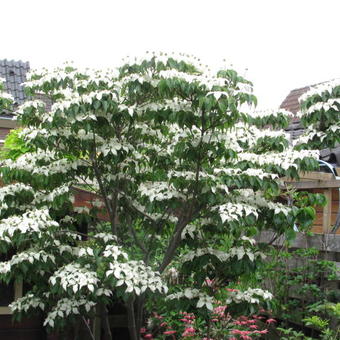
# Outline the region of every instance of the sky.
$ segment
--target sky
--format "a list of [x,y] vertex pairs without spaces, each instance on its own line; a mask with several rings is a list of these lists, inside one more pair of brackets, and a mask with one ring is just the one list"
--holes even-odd
[[254,83],[254,91],[258,99],[260,108],[274,108],[279,106],[290,90],[340,77],[340,26],[339,22],[340,0],[201,0],[52,0],[2,0],[0,7],[0,59],[9,59],[29,61],[32,68],[49,67],[57,66],[66,61],[74,61],[75,65],[102,68],[119,66],[123,57],[140,55],[147,51],[183,52],[193,54],[215,69],[225,59],[239,72]]

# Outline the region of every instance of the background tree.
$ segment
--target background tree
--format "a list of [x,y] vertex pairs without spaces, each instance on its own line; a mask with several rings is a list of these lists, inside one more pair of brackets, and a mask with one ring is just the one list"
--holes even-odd
[[305,133],[296,142],[297,148],[312,149],[317,149],[332,148],[336,146],[340,143],[340,83],[339,78],[313,87],[299,98],[301,109],[298,115],[301,119],[302,124],[306,129]]
[[[117,71],[81,71],[69,65],[52,71],[33,72],[25,85],[28,96],[48,98],[53,104],[49,111],[41,100],[28,101],[19,108],[17,115],[24,128],[19,135],[32,150],[15,159],[3,161],[1,170],[2,178],[8,185],[1,190],[0,252],[16,252],[8,261],[0,263],[0,278],[5,281],[25,279],[32,288],[26,295],[11,305],[16,319],[39,308],[46,313],[45,326],[62,328],[69,321],[93,317],[96,308],[101,313],[104,321],[106,338],[111,338],[106,309],[114,300],[121,299],[127,308],[131,339],[138,339],[139,331],[145,320],[145,303],[170,291],[167,300],[179,299],[207,311],[212,309],[216,292],[205,284],[207,277],[228,286],[240,276],[253,272],[262,255],[251,237],[261,230],[271,228],[281,232],[293,231],[293,226],[307,219],[304,208],[289,207],[282,201],[279,180],[281,176],[297,177],[299,169],[309,170],[316,166],[317,151],[295,151],[289,146],[287,135],[279,129],[288,124],[286,112],[254,112],[256,99],[252,92],[252,84],[233,70],[226,68],[214,73],[196,59],[185,55],[149,54],[143,58],[126,61]],[[231,290],[225,300],[236,305],[241,301],[256,304],[271,297],[263,290],[248,291],[236,293]],[[97,194],[87,207],[73,208],[72,186],[81,186]],[[165,282],[167,276],[179,270],[186,279],[178,285]],[[102,215],[108,216],[108,224],[99,219]],[[85,224],[87,237],[78,227]]]

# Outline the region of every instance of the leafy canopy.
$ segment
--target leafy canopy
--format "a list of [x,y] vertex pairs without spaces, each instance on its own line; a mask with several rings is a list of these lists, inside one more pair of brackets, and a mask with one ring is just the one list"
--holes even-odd
[[[262,254],[252,238],[258,231],[271,228],[281,233],[293,230],[294,224],[305,223],[304,208],[289,206],[281,199],[280,176],[298,177],[298,169],[309,170],[316,166],[317,151],[298,151],[289,146],[289,137],[280,129],[288,125],[288,113],[283,111],[255,112],[256,99],[252,91],[252,84],[234,70],[226,68],[213,73],[197,59],[183,55],[149,54],[142,58],[128,60],[116,71],[79,70],[70,65],[51,71],[44,70],[31,72],[25,85],[26,92],[33,100],[25,102],[15,113],[24,128],[18,133],[30,151],[2,162],[1,177],[7,185],[1,189],[0,253],[15,254],[0,264],[0,279],[6,282],[25,278],[32,288],[25,296],[11,305],[16,317],[40,308],[46,313],[45,325],[56,328],[81,316],[92,317],[96,306],[107,306],[116,298],[122,299],[128,308],[130,335],[136,340],[145,316],[143,304],[156,296],[170,294],[164,301],[178,300],[206,311],[213,309],[215,294],[205,283],[207,277],[226,285],[254,271]],[[229,304],[242,302],[256,305],[271,298],[271,293],[250,287],[236,294],[232,290],[225,299]],[[93,195],[84,208],[74,205],[75,187],[87,188]],[[179,273],[184,279],[178,285],[168,278]]]

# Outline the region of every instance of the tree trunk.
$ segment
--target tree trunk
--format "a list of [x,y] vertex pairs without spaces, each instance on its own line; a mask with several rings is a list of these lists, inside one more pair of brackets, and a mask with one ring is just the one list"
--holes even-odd
[[139,296],[138,296],[136,300],[136,324],[137,334],[139,333],[144,321],[144,311],[145,299],[145,295],[143,294]]
[[128,319],[128,326],[130,337],[131,340],[138,340],[139,329],[137,329],[136,318],[135,314],[134,301],[134,297],[130,297],[126,305],[127,309]]
[[109,322],[108,313],[108,311],[105,305],[104,304],[100,304],[99,308],[100,310],[101,319],[103,324],[103,340],[113,340]]

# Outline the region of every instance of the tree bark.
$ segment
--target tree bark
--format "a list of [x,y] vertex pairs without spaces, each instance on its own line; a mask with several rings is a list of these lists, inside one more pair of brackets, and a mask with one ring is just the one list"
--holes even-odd
[[103,331],[104,329],[103,336],[103,340],[113,340],[109,322],[108,313],[108,311],[105,305],[104,304],[100,304],[99,308],[100,310],[101,319],[103,324]]
[[131,340],[139,340],[138,337],[139,329],[137,329],[136,319],[135,315],[134,302],[134,297],[130,297],[126,305],[127,309],[128,319],[128,326],[130,337]]
[[136,327],[138,334],[144,322],[144,310],[145,300],[145,296],[146,295],[142,294],[136,298]]

